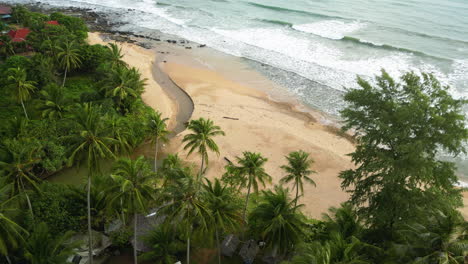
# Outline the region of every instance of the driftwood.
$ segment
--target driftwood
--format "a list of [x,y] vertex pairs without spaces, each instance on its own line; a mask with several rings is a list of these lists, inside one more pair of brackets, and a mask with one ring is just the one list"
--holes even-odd
[[230,164],[232,164],[232,161],[231,161],[226,157],[223,158]]
[[239,118],[227,117],[226,116],[222,118],[233,120],[239,120]]

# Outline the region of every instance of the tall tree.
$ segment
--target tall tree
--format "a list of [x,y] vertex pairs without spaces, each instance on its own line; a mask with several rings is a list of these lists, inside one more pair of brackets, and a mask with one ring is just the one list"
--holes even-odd
[[34,219],[34,214],[27,188],[29,186],[38,191],[38,187],[36,183],[39,179],[32,173],[32,169],[39,159],[38,154],[40,146],[28,140],[7,140],[4,144],[6,148],[8,159],[4,161],[0,161],[0,172],[5,176],[7,181],[12,184],[11,192],[11,196],[20,195],[24,195],[26,199],[33,221]]
[[171,200],[164,209],[169,216],[168,221],[170,221],[174,224],[184,229],[185,235],[187,241],[186,245],[187,249],[187,264],[190,264],[190,249],[191,245],[190,242],[196,225],[202,232],[208,230],[208,226],[210,215],[202,199],[198,182],[194,177],[189,168],[183,168],[178,170],[179,175],[174,183],[166,187]]
[[109,46],[110,52],[109,59],[111,67],[113,68],[121,66],[127,67],[127,63],[126,63],[121,59],[123,59],[122,50],[118,45],[114,43],[110,43]]
[[149,165],[142,155],[135,160],[124,158],[118,160],[111,177],[117,183],[118,189],[112,199],[113,201],[118,203],[131,214],[133,214],[134,234],[134,263],[137,264],[137,217],[138,213],[143,213],[147,212],[147,203],[153,199],[153,189],[151,186],[154,179],[154,174],[151,170]]
[[40,110],[42,110],[42,117],[52,119],[61,119],[65,111],[65,99],[63,90],[59,86],[55,84],[51,84],[44,89],[40,91],[42,98],[41,103]]
[[196,150],[201,156],[201,164],[198,179],[200,183],[204,169],[205,161],[208,165],[208,150],[211,150],[219,155],[219,149],[217,145],[213,139],[213,137],[220,135],[226,135],[219,126],[215,126],[213,121],[209,119],[200,118],[197,120],[191,120],[188,125],[188,129],[193,133],[188,134],[184,136],[183,141],[186,145],[184,146],[184,150],[189,149],[188,156]]
[[166,118],[162,118],[160,112],[152,112],[149,116],[149,135],[151,142],[155,144],[154,168],[155,172],[157,169],[157,157],[159,145],[159,141],[166,142],[168,140],[167,136],[169,132],[167,129],[167,125],[166,122],[170,119]]
[[27,81],[27,74],[25,70],[19,67],[17,68],[12,68],[8,69],[7,74],[8,75],[7,79],[10,83],[9,85],[13,90],[14,95],[17,101],[21,104],[26,118],[29,119],[24,103],[26,101],[30,99],[32,93],[36,89],[34,81]]
[[358,208],[358,212],[372,229],[385,233],[380,236],[392,239],[397,224],[408,222],[416,213],[414,205],[420,205],[423,211],[440,205],[461,206],[460,190],[455,187],[457,180],[454,163],[446,161],[440,161],[437,156],[441,151],[455,155],[465,151],[462,143],[468,138],[468,130],[465,126],[465,116],[461,111],[465,101],[452,98],[447,87],[442,86],[436,78],[429,74],[418,75],[411,72],[402,76],[399,84],[383,70],[381,76],[376,77],[376,86],[358,77],[359,89],[349,89],[344,97],[348,105],[341,113],[345,122],[344,130],[354,129],[357,145],[356,150],[350,154],[357,168],[344,171],[339,175],[343,179],[342,187],[351,193],[351,203]]
[[88,171],[87,194],[88,225],[89,245],[88,251],[90,264],[93,262],[92,247],[91,206],[91,201],[90,197],[91,191],[91,178],[95,175],[99,173],[101,160],[105,158],[114,158],[115,156],[109,148],[109,147],[115,140],[109,137],[108,134],[109,134],[103,126],[101,119],[100,107],[95,106],[89,102],[84,104],[78,104],[73,113],[72,119],[77,123],[78,127],[77,131],[69,138],[74,142],[74,146],[68,162],[71,164],[75,162],[78,163],[83,160],[85,160]]
[[249,223],[254,232],[259,234],[262,239],[267,243],[267,247],[273,250],[273,257],[278,253],[283,254],[292,250],[296,244],[302,240],[302,231],[305,225],[305,217],[296,210],[304,205],[296,205],[296,199],[290,199],[289,196],[288,189],[285,189],[279,186],[275,186],[274,192],[270,190],[262,191],[261,201],[259,205],[253,210],[249,216]]
[[9,251],[18,247],[24,240],[24,236],[27,235],[27,231],[19,225],[10,217],[11,209],[12,208],[10,204],[14,201],[16,197],[10,197],[11,190],[11,184],[6,184],[2,178],[0,181],[0,255],[4,256],[9,264],[12,263],[9,257]]
[[270,175],[266,173],[264,166],[268,159],[263,157],[260,153],[247,152],[243,152],[243,157],[236,157],[239,166],[230,165],[227,169],[233,171],[234,175],[241,178],[240,184],[240,188],[247,187],[247,192],[243,214],[243,219],[246,223],[246,214],[249,200],[251,192],[251,188],[253,188],[254,192],[258,193],[259,182],[263,186],[265,186],[265,183],[270,183],[272,179]]
[[220,180],[215,178],[214,185],[210,180],[206,179],[206,183],[204,186],[204,198],[207,209],[211,216],[210,226],[214,227],[218,252],[218,263],[221,264],[221,248],[219,231],[234,231],[239,227],[242,220],[240,213],[241,206],[236,202],[236,198],[230,189],[225,186],[222,186]]
[[57,55],[58,59],[57,60],[59,64],[64,70],[64,76],[62,84],[62,88],[65,85],[67,74],[70,70],[77,68],[81,65],[81,60],[78,46],[76,44],[74,41],[64,41],[61,46],[58,46],[58,51]]
[[131,99],[136,100],[140,94],[144,91],[145,79],[142,80],[140,74],[136,68],[129,69],[124,66],[118,66],[114,68],[111,68],[107,75],[103,80],[103,91],[105,91],[106,96],[113,98],[119,107],[122,114],[126,113],[125,102]]
[[291,152],[286,158],[288,161],[288,165],[284,165],[280,167],[288,174],[281,179],[281,183],[287,183],[294,182],[294,187],[296,190],[296,198],[295,200],[297,204],[299,196],[299,190],[303,196],[304,191],[304,181],[314,186],[316,186],[315,182],[308,176],[316,172],[310,169],[311,165],[313,164],[313,160],[309,158],[309,154],[301,150],[299,151]]
[[72,238],[73,232],[69,231],[64,234],[55,234],[51,233],[46,223],[41,223],[34,227],[34,230],[27,239],[24,247],[25,251],[24,256],[31,264],[57,264],[66,263],[69,257],[74,255],[79,244],[79,242],[71,242],[70,239]]

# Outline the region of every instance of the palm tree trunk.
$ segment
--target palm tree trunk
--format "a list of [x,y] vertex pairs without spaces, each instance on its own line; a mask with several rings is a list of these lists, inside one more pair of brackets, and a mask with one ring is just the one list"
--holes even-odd
[[221,246],[219,240],[219,235],[217,225],[215,229],[216,235],[217,244],[218,250],[218,264],[221,264]]
[[29,118],[26,110],[25,107],[23,100],[21,98],[21,104],[26,118],[29,120]]
[[137,214],[135,210],[134,215],[134,245],[133,249],[134,257],[134,264],[137,264]]
[[299,186],[296,182],[296,194],[295,207],[297,207],[298,196],[299,192]]
[[156,138],[155,147],[155,151],[154,166],[154,170],[156,173],[157,169],[157,162],[158,146],[159,140],[160,139]]
[[251,186],[251,182],[249,178],[248,192],[246,198],[245,206],[244,207],[243,215],[244,225],[246,222],[246,210],[248,205],[250,193]]
[[203,172],[204,162],[204,155],[202,155],[200,170],[199,175],[199,182],[201,182]]
[[187,264],[190,264],[190,235],[188,235],[187,240]]
[[65,68],[63,83],[62,81],[62,87],[64,87],[67,75],[68,67]]
[[28,205],[32,218],[32,219],[34,223],[34,215],[32,206],[29,196],[26,191],[24,185],[23,180],[22,182],[22,178],[20,178],[21,188],[22,186],[22,191],[24,192]]
[[12,264],[12,263],[8,255],[5,256],[5,257],[8,263],[8,264]]
[[91,183],[91,176],[89,173],[88,177],[87,192],[87,203],[88,223],[88,239],[88,252],[89,264],[92,264],[93,262],[92,243],[92,239],[91,220],[91,203],[90,199]]

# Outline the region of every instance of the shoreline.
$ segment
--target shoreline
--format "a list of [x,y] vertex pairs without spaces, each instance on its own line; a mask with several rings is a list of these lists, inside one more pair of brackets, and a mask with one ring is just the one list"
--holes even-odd
[[[182,144],[182,139],[185,134],[185,121],[201,117],[210,118],[226,132],[227,136],[215,139],[220,147],[221,156],[210,153],[210,161],[206,176],[211,179],[223,175],[225,164],[224,156],[233,161],[245,151],[261,152],[268,160],[266,170],[273,178],[272,186],[278,183],[283,173],[278,167],[286,162],[284,156],[291,151],[302,149],[310,153],[315,162],[312,168],[319,173],[312,176],[317,184],[317,188],[305,185],[305,195],[299,201],[306,205],[303,212],[309,216],[318,218],[332,206],[338,206],[349,198],[348,194],[341,189],[341,181],[338,177],[338,173],[353,166],[347,154],[354,150],[351,137],[338,136],[335,125],[329,126],[319,121],[323,114],[313,109],[305,112],[298,109],[305,105],[295,105],[289,101],[284,102],[273,100],[265,90],[256,89],[256,83],[271,85],[268,80],[250,69],[247,74],[244,69],[239,69],[236,63],[228,67],[229,72],[239,75],[245,81],[233,80],[213,64],[200,63],[192,57],[191,51],[159,43],[154,48],[147,45],[138,45],[138,40],[132,40],[136,43],[116,43],[123,48],[124,60],[131,66],[145,69],[141,76],[150,80],[150,87],[145,89],[143,97],[146,104],[161,112],[161,105],[170,105],[170,127],[174,132],[169,143],[160,147],[161,157],[169,153],[180,153],[183,159],[197,166],[200,158],[196,155],[186,157]],[[112,34],[95,32],[89,34],[93,44],[106,44],[111,40]],[[148,145],[144,145],[136,152],[152,156],[153,151]],[[459,208],[464,217],[468,219],[468,207]],[[464,204],[468,204],[468,193],[464,192]],[[231,64],[230,59],[221,61],[225,64]],[[147,93],[148,89],[160,92]],[[231,121],[225,117],[239,118]],[[183,97],[184,102],[177,101]],[[254,83],[251,78],[256,78]]]
[[[284,156],[290,152],[302,149],[310,153],[315,162],[313,169],[319,172],[313,176],[318,188],[305,185],[305,193],[300,202],[306,205],[304,213],[317,218],[331,206],[336,206],[348,199],[348,194],[340,189],[339,172],[352,166],[346,154],[354,148],[348,139],[338,136],[319,121],[320,113],[312,114],[298,110],[299,106],[295,105],[290,102],[279,102],[272,99],[264,89],[258,90],[256,86],[274,89],[273,85],[267,78],[238,62],[236,58],[223,57],[219,62],[227,69],[217,70],[217,59],[211,60],[210,56],[204,57],[205,66],[189,55],[195,51],[166,45],[158,42],[154,48],[148,49],[130,43],[117,43],[122,49],[125,61],[130,65],[144,70],[141,77],[149,79],[147,87],[142,97],[146,104],[161,112],[161,105],[167,105],[175,97],[168,92],[178,87],[188,96],[194,104],[191,120],[201,117],[210,118],[226,132],[227,136],[214,139],[220,147],[220,156],[210,153],[206,177],[211,179],[222,175],[226,164],[224,157],[234,160],[245,151],[261,152],[269,160],[265,168],[273,179],[272,185],[277,184],[284,174],[279,167],[287,162]],[[200,158],[196,155],[187,156],[183,149],[182,138],[188,132],[184,130],[173,137],[167,145],[161,147],[162,157],[168,153],[179,153],[183,159],[198,166]],[[185,110],[176,106],[182,102],[172,102],[170,115],[164,115],[171,118],[171,129],[175,129],[181,120],[177,120],[178,110]],[[108,34],[90,33],[90,44],[106,44],[110,39]],[[222,72],[231,72],[244,81],[233,80]],[[162,73],[167,74],[162,80],[154,81]],[[147,147],[143,146],[141,152],[145,153]],[[146,91],[158,90],[159,94]],[[150,65],[152,71],[147,71]]]

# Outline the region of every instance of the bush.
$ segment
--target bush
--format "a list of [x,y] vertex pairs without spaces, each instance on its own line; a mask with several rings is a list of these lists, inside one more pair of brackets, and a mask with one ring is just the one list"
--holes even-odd
[[80,50],[80,54],[82,63],[81,67],[81,71],[90,72],[94,72],[101,64],[105,63],[110,54],[109,55],[109,50],[107,47],[97,44],[99,45],[83,45]]
[[86,225],[86,205],[79,199],[75,198],[73,191],[69,186],[62,184],[57,184],[49,182],[43,182],[40,186],[41,193],[35,193],[31,198],[32,205],[35,217],[37,222],[45,222],[49,226],[52,233],[64,233],[69,230],[77,231],[78,232],[83,230]]
[[113,232],[110,234],[110,238],[112,245],[121,249],[128,247],[130,244],[130,239],[133,233],[128,227],[123,227],[118,230]]
[[87,37],[87,33],[89,30],[85,23],[82,19],[65,15],[57,12],[50,15],[50,19],[58,21],[61,25],[63,25],[76,36],[78,40],[85,40]]

